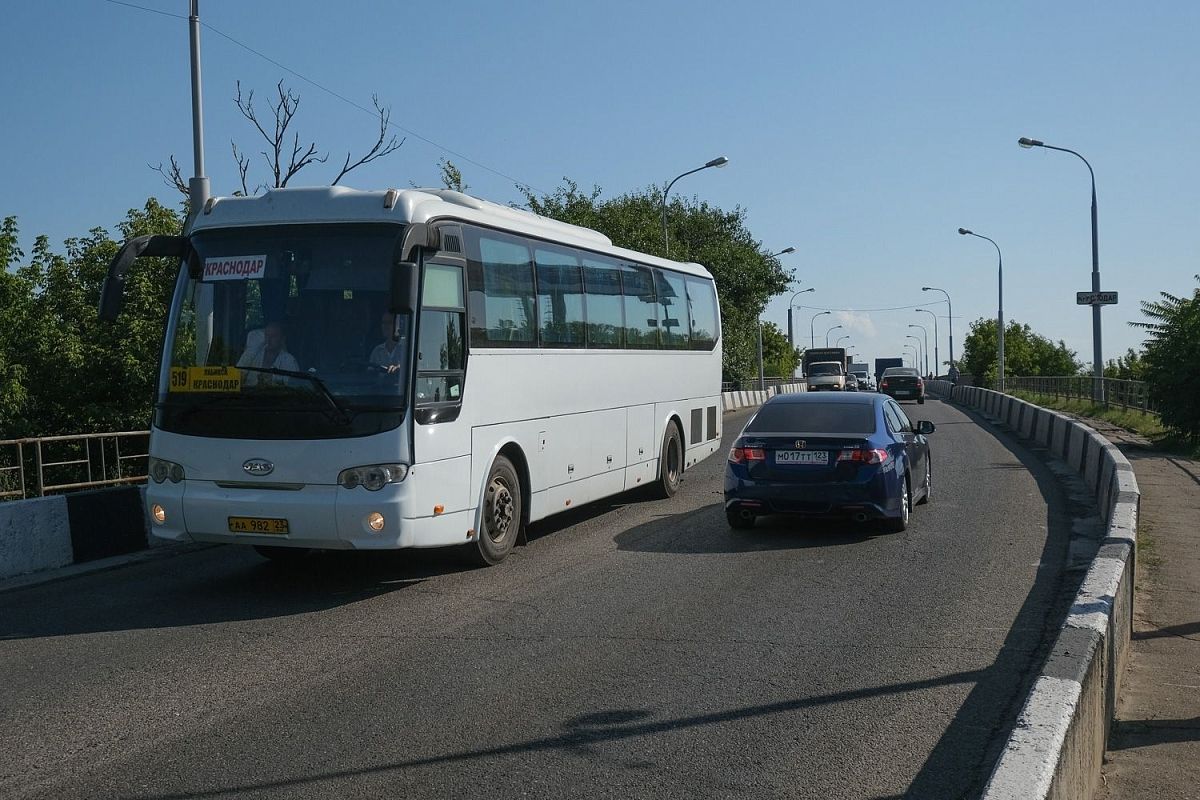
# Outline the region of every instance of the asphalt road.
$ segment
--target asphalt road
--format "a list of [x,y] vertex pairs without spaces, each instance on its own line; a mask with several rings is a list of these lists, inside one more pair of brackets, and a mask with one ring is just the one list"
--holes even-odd
[[[722,459],[714,456],[688,473],[680,494],[668,501],[633,498],[582,508],[539,527],[530,543],[498,568],[465,570],[443,555],[424,553],[322,559],[303,571],[284,571],[243,548],[219,547],[0,595],[0,791],[5,798],[366,797],[656,797],[951,798],[977,795],[1020,701],[1056,606],[1070,529],[1069,510],[1048,468],[956,408],[935,401],[905,410],[933,422],[934,500],[917,508],[907,534],[886,534],[845,525],[761,521],[754,532],[732,533],[721,514]],[[726,447],[749,415],[726,416]]]

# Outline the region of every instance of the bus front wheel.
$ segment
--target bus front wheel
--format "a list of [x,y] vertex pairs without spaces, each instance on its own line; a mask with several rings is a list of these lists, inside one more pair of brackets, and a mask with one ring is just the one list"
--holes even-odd
[[680,485],[683,468],[683,446],[678,427],[671,421],[667,427],[660,454],[659,479],[657,487],[657,494],[663,498],[670,498],[676,494]]
[[492,466],[488,476],[484,494],[480,529],[475,547],[471,548],[472,560],[483,567],[500,563],[511,551],[519,535],[522,523],[522,493],[519,476],[512,462],[504,456],[498,456]]

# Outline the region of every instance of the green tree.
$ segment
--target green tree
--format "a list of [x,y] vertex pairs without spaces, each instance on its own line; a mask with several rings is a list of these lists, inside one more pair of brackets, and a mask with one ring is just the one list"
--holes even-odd
[[[82,237],[72,237],[65,242],[65,253],[54,253],[45,235],[37,238],[28,262],[6,277],[0,292],[14,293],[18,301],[12,308],[5,302],[0,313],[4,362],[20,365],[19,385],[0,384],[0,417],[4,431],[26,436],[144,428],[148,426],[156,386],[163,328],[179,264],[169,259],[138,259],[127,278],[125,311],[119,328],[98,322],[96,308],[107,269],[120,244],[99,227]],[[119,227],[121,240],[144,234],[178,234],[182,221],[177,214],[151,198],[142,209],[131,209]]]
[[[1056,376],[1076,374],[1082,365],[1061,339],[1057,344],[1032,330],[1030,325],[1011,320],[1005,325],[1005,376]],[[997,379],[997,339],[995,319],[981,318],[973,322],[966,338],[960,364],[963,371],[990,385]]]
[[24,256],[18,246],[18,227],[16,218],[11,216],[4,219],[0,229],[0,440],[24,435],[28,432],[23,424],[28,397],[26,370],[21,357],[24,339],[29,330],[28,315],[33,293],[32,286],[20,275],[8,270]]
[[1200,443],[1200,404],[1195,400],[1200,394],[1200,288],[1193,290],[1192,297],[1178,297],[1162,291],[1160,301],[1142,301],[1140,310],[1152,321],[1130,323],[1148,332],[1149,338],[1145,344],[1145,378],[1149,384],[1150,396],[1158,409],[1163,423],[1193,444]]
[[771,377],[793,377],[798,363],[797,350],[791,347],[784,332],[772,322],[764,322],[762,331],[764,375]]
[[1129,347],[1125,355],[1109,361],[1104,370],[1104,377],[1125,380],[1145,380],[1146,364],[1141,354]]
[[[745,210],[726,211],[705,202],[678,197],[667,206],[671,244],[671,259],[701,263],[713,274],[720,299],[725,380],[746,381],[757,377],[757,321],[768,300],[786,289],[790,278],[777,259],[768,256],[746,227]],[[598,230],[608,236],[615,245],[647,253],[663,254],[662,209],[662,189],[653,186],[608,199],[601,199],[601,188],[595,187],[589,192],[581,191],[576,183],[568,179],[554,193],[538,197],[529,187],[520,187],[530,210],[542,216]]]

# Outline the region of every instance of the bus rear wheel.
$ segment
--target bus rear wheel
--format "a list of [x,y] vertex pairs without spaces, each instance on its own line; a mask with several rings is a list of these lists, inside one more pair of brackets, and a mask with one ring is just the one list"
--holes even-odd
[[518,538],[523,521],[522,493],[519,475],[510,460],[503,456],[498,456],[492,466],[488,476],[484,494],[480,529],[477,540],[469,551],[472,561],[481,566],[498,565],[511,551]]
[[680,486],[683,469],[683,446],[678,427],[673,422],[669,422],[665,434],[660,454],[659,477],[655,492],[662,498],[670,498],[676,494]]

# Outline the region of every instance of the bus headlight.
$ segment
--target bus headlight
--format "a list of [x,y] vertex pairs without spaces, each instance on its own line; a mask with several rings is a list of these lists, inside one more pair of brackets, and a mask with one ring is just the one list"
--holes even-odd
[[404,480],[408,471],[408,466],[403,464],[379,464],[348,468],[341,471],[338,476],[338,484],[344,488],[353,489],[361,485],[370,491],[377,491],[389,484],[398,483]]
[[179,464],[150,456],[148,466],[148,473],[153,481],[160,484],[169,479],[173,483],[179,483],[186,477],[184,468]]

